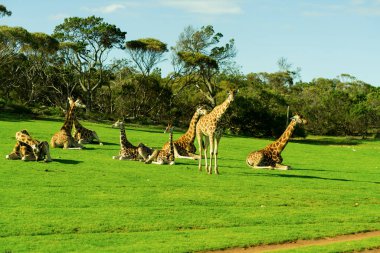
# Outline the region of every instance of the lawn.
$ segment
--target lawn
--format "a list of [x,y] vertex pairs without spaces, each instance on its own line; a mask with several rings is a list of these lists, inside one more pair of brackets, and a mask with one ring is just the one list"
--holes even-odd
[[[0,114],[0,155],[4,158],[0,164],[0,252],[188,252],[286,242],[301,239],[310,239],[365,231],[380,230],[380,142],[372,140],[352,140],[344,138],[310,137],[290,142],[283,153],[284,163],[292,166],[293,170],[285,171],[253,170],[246,166],[245,158],[250,151],[264,147],[272,140],[230,136],[222,136],[219,152],[219,176],[198,172],[197,161],[177,159],[175,166],[146,164],[140,162],[112,160],[112,156],[119,153],[119,130],[110,128],[110,124],[100,124],[83,121],[84,126],[96,131],[105,145],[87,144],[85,150],[52,149],[51,154],[54,161],[50,163],[38,162],[8,161],[4,157],[13,150],[15,132],[25,128],[36,139],[50,141],[51,136],[62,126],[62,120],[36,120]],[[161,127],[143,127],[127,125],[126,132],[130,141],[135,144],[142,142],[149,146],[160,147],[168,138]],[[350,249],[365,249],[367,244],[355,242]],[[368,240],[368,247],[380,246],[380,240]],[[174,131],[174,139],[178,138],[183,131]],[[335,245],[335,251],[339,251],[339,245]]]

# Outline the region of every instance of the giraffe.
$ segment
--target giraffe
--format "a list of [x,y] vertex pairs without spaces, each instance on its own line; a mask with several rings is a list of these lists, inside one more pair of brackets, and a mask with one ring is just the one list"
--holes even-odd
[[[175,158],[180,158],[193,159],[195,160],[200,158],[200,156],[195,154],[196,150],[196,148],[194,144],[195,136],[196,124],[201,116],[207,114],[207,110],[204,108],[200,106],[201,107],[198,107],[191,120],[187,132],[179,138],[173,142]],[[166,142],[162,148],[164,150],[170,151],[169,150],[170,146],[170,142]]]
[[173,142],[173,130],[174,128],[171,123],[169,123],[164,132],[165,133],[169,132],[169,149],[167,150],[162,149],[160,150],[154,150],[153,154],[151,155],[147,161],[145,161],[146,164],[150,164],[150,163],[162,165],[165,164],[174,165],[175,163],[174,147]]
[[297,124],[307,124],[307,120],[305,120],[300,114],[295,114],[291,119],[291,121],[286,129],[282,135],[274,142],[268,145],[263,149],[256,151],[251,152],[247,157],[246,162],[248,166],[255,168],[264,168],[271,169],[286,170],[290,169],[290,166],[284,165],[281,164],[283,160],[281,156],[281,152],[283,151],[287,144]]
[[[6,154],[6,159],[15,160],[21,159],[21,148],[22,146],[26,146],[28,144],[19,141],[17,140],[15,145],[11,153],[7,155]],[[29,134],[26,129],[19,131],[23,134],[29,135]],[[17,137],[17,132],[16,135]],[[32,151],[33,153],[33,150]]]
[[103,145],[103,144],[100,140],[96,132],[86,128],[81,125],[76,117],[74,117],[74,121],[73,121],[75,129],[76,130],[74,134],[74,139],[80,144],[92,143],[94,139],[100,144],[98,145]]
[[41,142],[32,138],[26,130],[22,130],[16,133],[16,139],[17,141],[11,154],[7,155],[6,159],[16,160],[19,159],[26,161],[30,161],[34,160],[36,161],[44,159],[45,162],[49,162],[52,161],[50,154],[49,144],[45,141]]
[[[217,161],[218,153],[218,148],[219,142],[223,132],[223,129],[220,123],[226,111],[234,100],[236,94],[238,90],[231,89],[229,90],[227,99],[221,104],[217,106],[209,113],[201,117],[198,122],[196,126],[196,133],[199,149],[200,156],[198,167],[200,172],[202,169],[202,149],[204,144],[205,167],[208,174],[212,174],[212,160],[214,156],[215,161],[214,170],[215,174],[219,174]],[[210,162],[208,166],[207,159],[207,149],[210,144]],[[205,136],[205,141],[203,145],[203,136]]]
[[125,131],[125,125],[123,121],[119,120],[112,125],[113,128],[120,128],[120,148],[119,155],[111,157],[114,159],[123,160],[136,160],[143,161],[147,160],[150,155],[151,155],[153,151],[142,143],[139,143],[137,147],[130,143],[127,139],[127,137]]
[[77,143],[72,136],[71,131],[72,131],[73,123],[73,119],[74,115],[75,107],[78,107],[85,108],[85,104],[84,106],[79,98],[78,99],[74,101],[75,100],[71,97],[68,98],[69,102],[69,108],[66,114],[66,116],[64,124],[61,128],[59,132],[55,133],[51,139],[51,145],[53,148],[58,147],[62,147],[65,149],[82,149],[83,147],[82,145]]

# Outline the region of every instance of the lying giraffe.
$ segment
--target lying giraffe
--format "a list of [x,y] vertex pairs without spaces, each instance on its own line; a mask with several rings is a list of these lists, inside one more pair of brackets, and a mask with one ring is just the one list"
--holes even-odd
[[145,163],[148,164],[152,163],[161,165],[165,164],[174,165],[175,163],[174,147],[173,142],[173,130],[174,128],[170,123],[166,128],[164,132],[165,133],[169,132],[169,150],[163,150],[165,149],[158,150],[154,150],[154,152],[153,153]]
[[74,117],[74,121],[73,121],[75,129],[76,130],[74,134],[74,139],[80,144],[92,143],[94,139],[100,144],[98,145],[103,145],[103,144],[100,140],[96,132],[86,128],[81,125],[76,117]]
[[264,168],[271,169],[286,170],[290,169],[290,166],[282,165],[283,157],[282,159],[281,153],[286,146],[297,124],[307,124],[307,120],[305,120],[301,115],[297,114],[290,119],[292,119],[290,123],[283,134],[281,135],[279,139],[272,143],[266,146],[265,148],[258,151],[251,152],[247,157],[246,162],[248,166],[255,168]]
[[130,143],[127,138],[125,131],[125,125],[123,121],[119,120],[113,124],[112,127],[115,128],[120,128],[120,148],[119,155],[111,157],[114,159],[123,160],[134,160],[143,161],[147,160],[150,155],[151,155],[153,151],[142,143],[138,144],[138,146],[137,147]]
[[[206,170],[208,174],[212,174],[212,160],[214,156],[215,161],[214,170],[215,174],[219,174],[217,161],[218,155],[218,147],[223,131],[223,129],[220,123],[226,111],[234,100],[237,90],[230,90],[227,99],[221,104],[217,106],[209,113],[201,117],[197,123],[196,128],[196,132],[200,155],[202,156],[203,141],[203,137],[205,137],[204,147],[205,165]],[[210,145],[210,162],[208,166],[207,162],[207,149]],[[198,167],[200,172],[202,169],[202,159],[199,159]]]
[[65,149],[81,149],[84,147],[80,144],[78,144],[72,136],[71,131],[72,133],[73,121],[75,107],[78,107],[85,108],[85,105],[83,105],[80,99],[75,100],[71,97],[68,98],[69,102],[69,110],[67,111],[65,121],[59,132],[55,133],[51,139],[51,147],[53,148],[58,147],[62,147]]
[[6,159],[16,160],[19,159],[26,161],[30,161],[35,160],[33,161],[43,160],[46,162],[52,161],[50,154],[49,144],[45,141],[41,142],[32,138],[26,130],[22,130],[16,133],[16,139],[17,141],[11,154],[7,155]]
[[[22,159],[21,151],[21,147],[23,146],[27,146],[29,145],[23,142],[18,141],[17,138],[18,133],[20,133],[28,135],[30,134],[25,129],[18,132],[16,134],[16,140],[17,140],[15,145],[12,151],[9,155],[6,155],[6,159],[15,160]],[[34,149],[35,153],[39,153],[39,149],[38,152],[36,148]],[[31,150],[31,152],[33,152],[33,148],[29,146],[29,147]]]
[[[196,150],[196,148],[194,144],[195,136],[196,124],[201,116],[207,114],[207,110],[202,107],[198,107],[191,120],[187,132],[179,138],[173,142],[175,159],[176,158],[181,158],[192,159],[197,160],[195,159],[200,159],[200,155],[195,154]],[[164,150],[169,151],[170,147],[169,141],[168,143],[167,141],[162,148]]]

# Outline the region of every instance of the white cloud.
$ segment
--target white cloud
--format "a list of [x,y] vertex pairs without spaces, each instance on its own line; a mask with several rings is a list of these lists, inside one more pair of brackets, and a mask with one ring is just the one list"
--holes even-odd
[[69,17],[69,15],[61,13],[57,14],[49,16],[49,19],[54,20],[62,20],[68,17]]
[[351,0],[345,4],[344,3],[338,4],[320,4],[320,3],[304,5],[305,9],[301,12],[303,16],[312,17],[331,16],[351,14],[351,15],[364,16],[380,16],[380,0]]
[[353,12],[359,15],[364,16],[380,16],[380,8],[358,8],[354,10],[353,11]]
[[111,13],[116,11],[120,9],[124,9],[125,7],[124,5],[120,4],[113,4],[103,7],[103,10],[102,8],[101,12],[106,13]]
[[114,3],[116,4],[111,4],[104,6],[94,8],[84,7],[83,9],[87,10],[86,11],[98,13],[103,13],[107,14],[115,12],[122,9],[126,8],[126,5],[124,4],[120,4]]
[[191,13],[208,14],[214,15],[225,14],[238,14],[242,12],[242,10],[239,5],[238,1],[228,0],[180,0],[182,1],[174,0],[161,0],[161,4],[169,7],[181,9]]

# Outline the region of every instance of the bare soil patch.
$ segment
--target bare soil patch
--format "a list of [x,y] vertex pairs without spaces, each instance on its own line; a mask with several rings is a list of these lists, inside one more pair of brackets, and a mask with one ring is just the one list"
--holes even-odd
[[342,242],[360,240],[380,236],[380,231],[371,231],[373,232],[368,232],[353,234],[339,236],[333,237],[314,240],[298,240],[294,242],[285,243],[281,244],[265,245],[256,246],[247,248],[236,248],[214,251],[211,252],[215,253],[251,253],[271,251],[273,250],[292,249],[301,247],[306,246],[315,246],[326,245],[338,242]]

